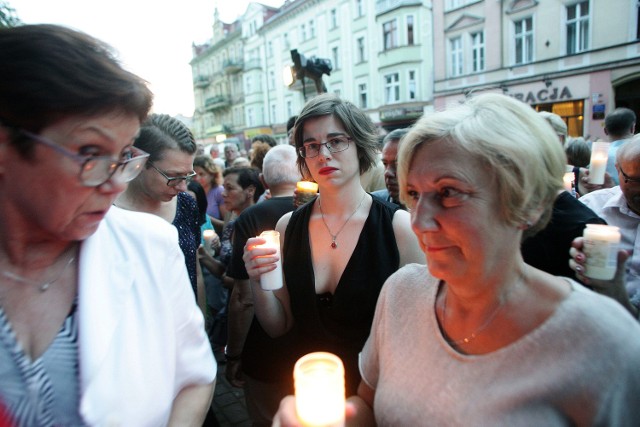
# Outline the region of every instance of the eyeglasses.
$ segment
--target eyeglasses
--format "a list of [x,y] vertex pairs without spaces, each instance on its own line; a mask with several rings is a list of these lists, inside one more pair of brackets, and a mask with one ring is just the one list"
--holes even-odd
[[349,141],[351,141],[351,138],[343,136],[335,137],[330,139],[324,143],[312,143],[306,144],[299,148],[298,147],[298,152],[301,157],[306,158],[312,158],[318,156],[322,145],[324,146],[332,153],[340,152],[346,150],[349,146]]
[[120,183],[125,183],[130,181],[139,175],[150,154],[133,146],[129,147],[126,152],[121,154],[121,160],[116,160],[111,156],[105,156],[81,155],[73,152],[59,145],[47,138],[22,129],[18,129],[19,132],[34,141],[52,149],[76,162],[81,165],[80,171],[78,177],[82,185],[88,187],[96,187],[101,185],[110,180]]
[[193,178],[198,174],[194,171],[185,176],[173,177],[168,176],[165,172],[156,167],[151,161],[148,161],[148,164],[164,177],[167,181],[166,185],[171,187],[175,187],[181,184],[184,180],[187,184],[193,180]]
[[619,171],[622,175],[625,183],[640,183],[640,178],[633,178],[628,176],[622,169],[620,165],[618,165],[618,169]]

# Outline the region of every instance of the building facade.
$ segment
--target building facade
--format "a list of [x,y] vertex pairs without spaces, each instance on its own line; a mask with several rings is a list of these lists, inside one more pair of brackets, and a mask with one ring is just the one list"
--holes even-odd
[[[271,133],[282,142],[286,142],[286,121],[301,110],[306,100],[318,92],[310,79],[287,86],[283,82],[283,70],[292,65],[291,49],[295,49],[307,58],[315,57],[331,60],[333,70],[323,78],[327,91],[338,94],[366,111],[383,132],[412,124],[425,111],[433,108],[433,58],[432,5],[430,0],[288,0],[279,10],[252,2],[237,23],[232,24],[214,23],[214,29],[228,25],[241,28],[240,38],[229,30],[222,39],[213,39],[210,46],[194,48],[193,69],[196,110],[194,129],[197,139],[209,142],[224,118],[221,113],[230,109],[243,110],[242,122],[232,115],[229,135],[243,139],[246,146],[251,137],[258,133]],[[229,58],[238,42],[242,44],[243,64],[237,75],[241,78],[241,87],[229,85],[234,88],[229,95],[230,105],[218,108],[218,103],[207,106],[207,100],[220,95],[213,84],[215,76],[215,63],[226,54]],[[204,73],[211,81],[207,87],[199,87],[197,83]]]
[[502,92],[528,103],[538,110],[551,111],[562,116],[568,125],[570,135],[606,139],[603,129],[604,116],[617,107],[628,107],[640,115],[640,45],[639,4],[637,0],[441,0],[433,2],[435,71],[434,100],[435,109],[442,109],[451,104],[459,102],[471,94],[486,91]]

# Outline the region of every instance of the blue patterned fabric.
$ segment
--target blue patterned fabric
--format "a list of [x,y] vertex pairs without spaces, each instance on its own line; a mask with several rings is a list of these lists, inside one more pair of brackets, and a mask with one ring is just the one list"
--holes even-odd
[[76,302],[74,302],[71,312],[64,322],[60,330],[47,350],[34,362],[24,352],[4,312],[0,306],[0,399],[17,426],[85,426],[79,413],[79,372],[77,339]]

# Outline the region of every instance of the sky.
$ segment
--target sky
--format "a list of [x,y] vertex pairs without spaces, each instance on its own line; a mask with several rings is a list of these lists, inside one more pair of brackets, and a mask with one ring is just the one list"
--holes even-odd
[[[87,33],[111,45],[115,50],[124,67],[148,81],[155,97],[153,112],[174,115],[192,116],[194,108],[192,77],[189,63],[192,58],[192,43],[201,44],[211,38],[214,11],[216,7],[223,22],[230,23],[245,12],[250,0],[179,0],[175,1],[139,0],[8,0],[9,6],[13,8],[18,18],[25,24],[48,23],[64,25]],[[280,8],[284,0],[260,0],[262,4]]]

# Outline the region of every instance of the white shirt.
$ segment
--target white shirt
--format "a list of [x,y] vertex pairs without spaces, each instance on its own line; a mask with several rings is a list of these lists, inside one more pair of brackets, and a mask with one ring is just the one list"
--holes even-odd
[[579,200],[590,208],[610,225],[616,226],[620,228],[621,236],[621,248],[632,253],[626,264],[626,286],[628,294],[632,298],[640,292],[640,242],[637,237],[640,224],[640,216],[632,211],[627,205],[626,199],[619,186],[595,191],[582,196]]

